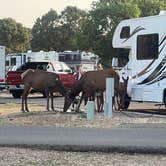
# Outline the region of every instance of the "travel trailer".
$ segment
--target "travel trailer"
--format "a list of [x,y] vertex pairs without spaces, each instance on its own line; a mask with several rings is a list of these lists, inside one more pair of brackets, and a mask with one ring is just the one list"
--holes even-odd
[[12,54],[7,54],[6,57],[6,72],[10,70],[16,70],[17,67],[25,63],[26,61],[26,53],[10,53]]
[[4,46],[0,46],[0,90],[4,89],[5,87],[5,47]]
[[59,61],[65,62],[73,71],[73,72],[77,72],[81,64],[82,66],[82,67],[85,72],[88,71],[92,70],[96,70],[96,66],[98,61],[99,60],[98,55],[96,55],[90,52],[78,51],[66,51],[62,52],[59,52]]
[[52,60],[58,60],[58,53],[54,51],[44,52],[46,51],[42,51],[36,52],[28,51],[24,53],[15,53],[6,55],[6,71],[10,71],[15,70],[20,66],[27,62],[48,62]]
[[120,48],[129,49],[130,51],[127,64],[120,69],[118,65],[118,60],[114,58],[112,62],[112,66],[119,71],[120,76],[127,75],[129,76],[128,90],[128,94],[133,101],[138,101],[157,102],[166,104],[166,23],[165,25],[166,19],[166,15],[164,11],[162,14],[142,18],[130,19],[121,21],[117,27],[114,33],[112,44],[114,48]]

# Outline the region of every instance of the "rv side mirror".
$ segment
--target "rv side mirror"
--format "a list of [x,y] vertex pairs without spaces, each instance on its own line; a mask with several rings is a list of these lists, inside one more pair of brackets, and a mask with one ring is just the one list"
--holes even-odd
[[118,67],[118,58],[115,58],[115,56],[112,60],[112,67]]

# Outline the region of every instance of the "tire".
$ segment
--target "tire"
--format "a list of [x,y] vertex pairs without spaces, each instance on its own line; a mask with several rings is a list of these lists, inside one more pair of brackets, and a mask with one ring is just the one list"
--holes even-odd
[[[124,103],[122,105],[121,100],[122,99],[118,96],[115,96],[113,102],[113,106],[115,111],[126,110],[127,110],[130,104],[131,98],[132,97],[130,97],[126,94],[124,99]],[[122,107],[123,105],[123,109]]]
[[124,109],[127,110],[129,106],[130,105],[131,97],[130,97],[126,94],[125,98]]
[[164,101],[163,101],[166,109],[166,92],[164,95]]
[[11,92],[13,97],[14,98],[21,98],[22,94],[22,92],[18,91],[20,92],[15,91]]

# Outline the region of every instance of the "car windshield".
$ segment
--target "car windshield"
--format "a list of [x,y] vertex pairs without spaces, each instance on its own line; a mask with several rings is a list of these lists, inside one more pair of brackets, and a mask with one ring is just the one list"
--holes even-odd
[[65,63],[61,63],[61,65],[63,69],[64,72],[72,72],[72,71]]
[[46,70],[46,68],[48,64],[48,62],[30,62],[26,63],[23,65],[17,68],[17,71],[25,70],[29,69],[33,69]]

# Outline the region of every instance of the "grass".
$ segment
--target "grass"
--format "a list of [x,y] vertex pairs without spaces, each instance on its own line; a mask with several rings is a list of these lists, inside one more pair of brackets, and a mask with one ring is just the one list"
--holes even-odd
[[[3,104],[0,104],[0,115],[9,115],[15,113],[20,113],[22,114],[21,110],[20,112],[21,108],[21,104],[13,103],[7,103]],[[29,112],[28,115],[31,115],[35,112],[44,111],[44,110],[43,106],[35,104],[29,104],[29,109],[33,112]]]

